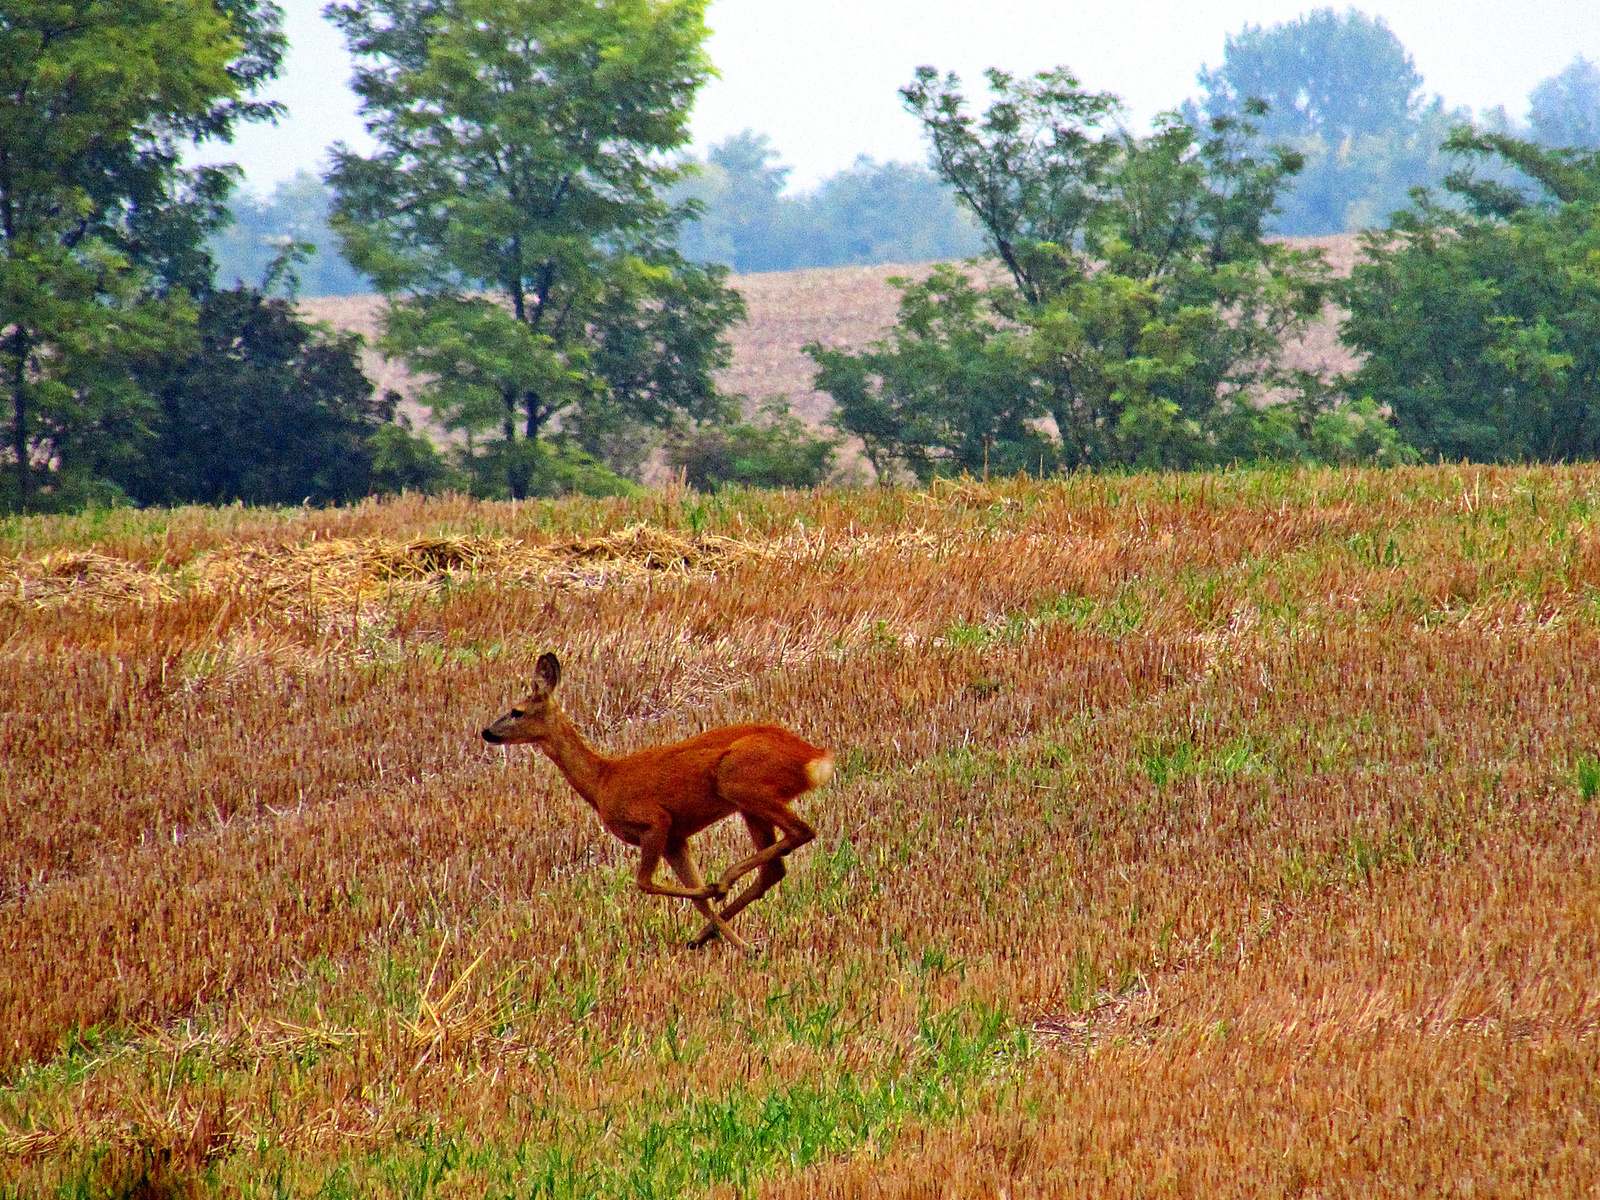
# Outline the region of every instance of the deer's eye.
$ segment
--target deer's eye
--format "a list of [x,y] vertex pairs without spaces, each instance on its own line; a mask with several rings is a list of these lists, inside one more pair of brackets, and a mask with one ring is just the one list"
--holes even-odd
[[526,711],[515,708],[513,708],[510,713],[511,718],[520,719],[525,717],[528,715]]

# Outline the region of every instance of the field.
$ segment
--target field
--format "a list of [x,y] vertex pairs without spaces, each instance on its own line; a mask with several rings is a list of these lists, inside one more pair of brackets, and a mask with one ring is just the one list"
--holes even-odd
[[[938,484],[928,491],[653,493],[642,499],[492,504],[408,498],[344,509],[114,511],[0,524],[0,1196],[473,1197],[1580,1196],[1600,1186],[1600,468],[1431,467],[1382,472],[1266,471]],[[837,777],[797,806],[819,831],[775,892],[737,918],[757,954],[683,947],[700,923],[685,903],[637,893],[632,858],[533,748],[486,746],[477,730],[509,707],[544,649],[562,655],[566,710],[603,750],[640,747],[736,720],[775,720],[839,754]],[[696,843],[710,873],[744,852],[731,824]]]

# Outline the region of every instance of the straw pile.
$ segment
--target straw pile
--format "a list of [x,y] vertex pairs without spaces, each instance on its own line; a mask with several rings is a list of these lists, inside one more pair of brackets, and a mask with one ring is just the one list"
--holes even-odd
[[0,602],[39,607],[75,604],[90,596],[97,605],[110,606],[131,603],[157,603],[176,594],[171,580],[132,563],[91,551],[63,551],[49,554],[38,560],[19,560],[0,577]]
[[111,608],[129,604],[155,605],[187,595],[230,594],[264,595],[274,606],[289,608],[318,603],[346,603],[429,592],[450,582],[463,579],[556,587],[592,587],[662,575],[707,574],[775,551],[768,545],[719,536],[686,537],[642,523],[616,532],[554,545],[536,546],[515,539],[462,535],[421,538],[403,542],[383,538],[333,539],[290,545],[246,544],[205,554],[176,571],[149,567],[89,551],[56,552],[39,559],[15,560],[0,572],[0,604],[37,608]]

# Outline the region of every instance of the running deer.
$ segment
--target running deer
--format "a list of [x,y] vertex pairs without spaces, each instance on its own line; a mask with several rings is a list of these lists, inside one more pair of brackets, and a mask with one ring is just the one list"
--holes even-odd
[[[753,723],[713,729],[678,743],[645,749],[619,758],[605,758],[590,747],[552,698],[562,672],[556,655],[547,652],[538,659],[531,694],[481,733],[490,744],[534,743],[542,749],[612,834],[641,850],[636,883],[644,893],[689,899],[709,921],[690,945],[697,948],[719,935],[740,951],[751,948],[730,929],[729,920],[785,878],[783,858],[814,838],[814,830],[789,807],[798,796],[830,780],[835,757],[780,727]],[[687,839],[737,811],[743,817],[755,851],[725,871],[714,885],[705,885],[689,852]],[[725,898],[736,882],[753,871],[757,879],[719,912],[709,902]],[[685,886],[656,883],[655,873],[663,858]]]

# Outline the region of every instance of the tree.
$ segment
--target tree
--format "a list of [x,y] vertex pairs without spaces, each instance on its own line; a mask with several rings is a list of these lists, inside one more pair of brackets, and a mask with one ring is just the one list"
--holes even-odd
[[1579,55],[1559,74],[1543,81],[1530,94],[1529,124],[1534,141],[1553,148],[1600,149],[1600,67]]
[[970,219],[959,209],[949,188],[924,166],[890,162],[881,164],[864,155],[805,195],[782,195],[791,168],[775,164],[778,154],[766,136],[746,130],[709,149],[706,164],[692,164],[695,171],[676,187],[677,196],[698,200],[703,211],[683,228],[678,247],[690,258],[724,263],[739,273],[964,258],[978,251],[982,240]]
[[361,373],[359,334],[331,334],[301,321],[287,301],[268,298],[254,288],[210,292],[199,305],[196,346],[182,358],[157,356],[138,366],[142,384],[155,401],[150,440],[134,460],[102,463],[102,471],[140,504],[208,503],[289,504],[348,502],[369,492],[378,432],[392,471],[396,462],[406,461],[414,474],[427,468],[422,448],[397,446],[403,428],[385,425],[393,416],[393,397],[375,402],[372,383]]
[[279,182],[265,201],[247,193],[228,199],[228,223],[210,236],[205,248],[215,261],[215,276],[219,286],[239,286],[246,283],[258,284],[288,243],[303,243],[311,247],[309,261],[297,273],[298,293],[307,296],[357,295],[372,292],[373,285],[343,259],[342,244],[327,224],[334,193],[321,179],[303,170],[290,179]]
[[964,259],[981,251],[983,241],[977,226],[957,202],[950,188],[924,165],[892,162],[880,163],[861,155],[852,166],[822,181],[813,194],[800,198],[806,235],[794,266],[866,265],[889,262],[913,263]]
[[887,481],[902,467],[924,482],[939,473],[1016,473],[1059,462],[1057,446],[1035,423],[1045,412],[1020,334],[996,314],[988,296],[957,268],[942,265],[920,284],[901,277],[890,281],[903,290],[898,323],[886,339],[859,353],[826,349],[814,343],[805,348],[819,365],[815,384],[834,398],[840,428],[862,439],[865,453],[880,480]]
[[1422,94],[1423,79],[1410,55],[1384,21],[1350,8],[1342,15],[1326,7],[1268,29],[1252,24],[1226,40],[1222,66],[1200,71],[1201,100],[1187,109],[1192,124],[1215,117],[1247,118],[1246,105],[1252,98],[1266,102],[1267,110],[1251,120],[1258,128],[1257,154],[1272,144],[1283,144],[1303,157],[1303,168],[1283,196],[1274,232],[1322,235],[1375,224],[1406,203],[1410,188],[1438,184],[1451,165],[1438,151],[1451,125],[1464,117]]
[[977,218],[1008,281],[984,284],[985,273],[944,268],[904,290],[899,326],[864,354],[807,346],[820,368],[817,379],[838,403],[842,427],[862,438],[881,476],[903,467],[924,478],[939,471],[1128,465],[1189,466],[1280,452],[1292,432],[1284,415],[1257,407],[1265,389],[1292,382],[1277,366],[1280,340],[1320,312],[1328,278],[1319,255],[1264,242],[1262,227],[1297,159],[1281,152],[1261,160],[1245,152],[1253,130],[1230,118],[1218,118],[1204,141],[1176,114],[1167,114],[1145,139],[1108,128],[1119,108],[1115,96],[1087,92],[1061,67],[1020,83],[1001,71],[987,73],[994,99],[981,119],[968,113],[959,80],[925,67],[901,94],[928,132],[936,168]]
[[1238,36],[1226,37],[1223,65],[1215,71],[1203,67],[1198,79],[1207,96],[1207,115],[1243,117],[1245,103],[1252,98],[1267,102],[1269,109],[1258,121],[1263,135],[1273,138],[1322,138],[1335,142],[1348,138],[1386,134],[1416,115],[1423,80],[1412,59],[1381,17],[1371,18],[1353,8],[1341,16],[1329,7],[1268,28],[1247,24]]
[[767,136],[747,129],[709,148],[706,164],[689,164],[693,170],[673,189],[675,198],[696,200],[700,211],[684,226],[677,245],[692,260],[722,263],[740,273],[791,269],[794,264],[793,205],[781,197],[791,168],[775,164],[778,155]]
[[[1467,169],[1452,174],[1445,187],[1460,200],[1448,206],[1420,189],[1411,210],[1397,215],[1391,231],[1369,234],[1343,298],[1351,311],[1341,335],[1365,359],[1348,387],[1390,409],[1403,438],[1426,455],[1481,461],[1572,461],[1600,456],[1600,213],[1600,154],[1572,149],[1553,150],[1504,135],[1459,129],[1449,147],[1491,168],[1490,178]],[[1508,185],[1491,176],[1494,166],[1514,166],[1533,188]]]
[[122,361],[182,342],[195,320],[187,292],[209,284],[210,266],[200,243],[220,219],[220,205],[235,173],[227,168],[182,169],[180,153],[185,143],[229,135],[236,121],[270,117],[278,108],[239,98],[276,71],[283,47],[277,7],[261,0],[20,0],[9,4],[0,30],[0,239],[0,370],[8,412],[7,501],[14,508],[69,504],[96,487],[85,463],[117,452],[107,438],[137,435],[149,401],[129,379]]
[[332,219],[353,264],[373,278],[388,300],[383,346],[430,380],[424,396],[447,424],[477,436],[499,428],[484,457],[498,465],[495,478],[479,471],[479,487],[518,496],[561,479],[544,468],[553,435],[590,454],[615,442],[619,428],[723,416],[729,406],[713,387],[712,372],[729,361],[723,331],[744,312],[721,267],[687,262],[672,245],[689,208],[670,206],[659,194],[680,176],[664,156],[686,142],[689,105],[710,68],[701,50],[704,0],[428,0],[356,0],[328,9],[360,61],[354,84],[379,151],[365,159],[340,146],[328,178],[338,195]]

